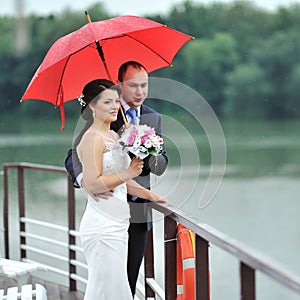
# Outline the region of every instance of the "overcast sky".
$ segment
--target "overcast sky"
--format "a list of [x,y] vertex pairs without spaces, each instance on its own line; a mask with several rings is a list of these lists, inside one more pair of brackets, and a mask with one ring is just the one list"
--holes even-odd
[[[1,1],[0,12],[1,15],[8,14],[13,14],[15,9],[14,9],[16,1],[24,1],[25,5],[25,13],[29,13],[34,12],[38,14],[46,14],[58,12],[68,6],[75,10],[80,10],[84,11],[90,5],[100,1],[90,0],[4,0]],[[101,1],[106,5],[108,12],[117,15],[121,14],[138,15],[143,15],[147,13],[167,13],[169,9],[173,4],[182,2],[182,0],[111,0]],[[294,3],[300,3],[300,0],[252,0],[258,6],[270,10],[274,10],[279,6],[285,6]],[[193,0],[196,2],[207,4],[214,2],[214,0]],[[219,2],[233,2],[230,0],[220,0]]]

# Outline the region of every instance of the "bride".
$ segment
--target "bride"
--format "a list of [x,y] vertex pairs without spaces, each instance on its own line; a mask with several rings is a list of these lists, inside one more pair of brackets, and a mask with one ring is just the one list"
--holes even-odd
[[[119,108],[120,108],[119,89],[113,82],[103,79],[98,79],[92,81],[85,86],[80,100],[82,107],[82,116],[87,120],[86,129],[81,138],[76,150],[83,167],[83,175],[82,186],[87,198],[87,205],[81,221],[79,230],[84,251],[88,266],[88,280],[84,300],[106,300],[133,299],[127,277],[127,264],[128,230],[130,216],[126,193],[149,200],[166,202],[165,198],[139,185],[132,179],[142,172],[143,160],[136,158],[130,159],[128,155],[123,153],[118,142],[118,134],[110,129],[110,123],[116,121]],[[114,189],[113,195],[106,199],[98,198],[94,195],[107,192]]]

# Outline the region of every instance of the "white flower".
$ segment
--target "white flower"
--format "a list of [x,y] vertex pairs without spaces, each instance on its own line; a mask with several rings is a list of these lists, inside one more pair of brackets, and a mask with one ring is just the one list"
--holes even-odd
[[141,140],[140,139],[136,139],[133,145],[134,148],[139,148],[139,147],[141,144]]
[[150,139],[147,139],[144,144],[145,147],[147,148],[151,148],[152,147],[152,143]]

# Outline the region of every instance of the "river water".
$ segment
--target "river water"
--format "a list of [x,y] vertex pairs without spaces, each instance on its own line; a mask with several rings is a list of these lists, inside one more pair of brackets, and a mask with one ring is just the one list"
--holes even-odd
[[[228,123],[222,125],[226,142],[227,156],[225,173],[221,183],[222,165],[213,178],[208,179],[210,169],[207,145],[201,143],[201,137],[194,138],[198,151],[190,147],[189,140],[185,135],[170,133],[167,140],[170,162],[167,172],[160,178],[152,178],[154,189],[168,197],[170,203],[201,222],[209,224],[229,236],[273,259],[287,270],[299,276],[300,258],[300,222],[299,218],[300,204],[299,198],[300,158],[299,122]],[[62,166],[65,154],[72,140],[72,134],[59,132],[55,134],[3,134],[0,138],[0,163],[24,161]],[[66,225],[66,204],[64,198],[66,192],[65,181],[60,177],[38,173],[30,175],[27,183],[30,194],[40,196],[28,199],[27,208],[28,215],[51,221],[54,217],[60,224]],[[210,252],[211,286],[212,299],[225,300],[239,299],[239,289],[238,285],[239,269],[238,262],[228,254],[211,245]],[[300,299],[300,296],[289,291],[258,273],[257,278],[257,299],[271,300],[289,300]],[[200,198],[209,179],[221,184],[215,191],[215,195],[204,208]],[[78,223],[84,206],[82,201],[78,205]],[[11,214],[15,215],[15,205],[11,202]],[[16,197],[14,189],[11,189],[12,199]],[[158,240],[163,238],[158,228]],[[15,182],[12,175],[9,182]],[[157,217],[157,224],[162,221]],[[1,181],[0,185],[1,191],[3,186]]]

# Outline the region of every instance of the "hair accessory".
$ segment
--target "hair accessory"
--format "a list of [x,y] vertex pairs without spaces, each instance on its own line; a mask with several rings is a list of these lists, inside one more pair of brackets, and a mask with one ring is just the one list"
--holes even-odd
[[80,105],[84,107],[85,105],[86,107],[86,102],[83,100],[84,96],[82,93],[79,97],[77,97],[78,102],[79,100]]

